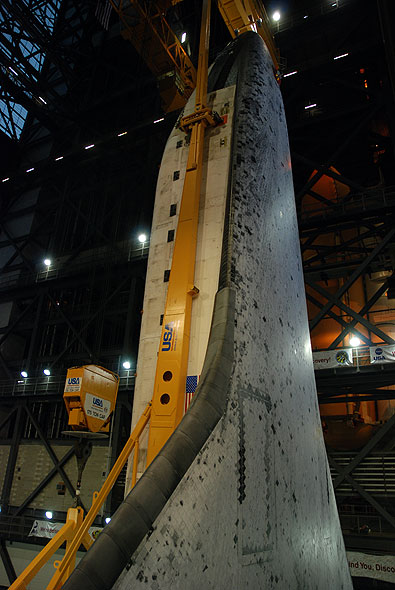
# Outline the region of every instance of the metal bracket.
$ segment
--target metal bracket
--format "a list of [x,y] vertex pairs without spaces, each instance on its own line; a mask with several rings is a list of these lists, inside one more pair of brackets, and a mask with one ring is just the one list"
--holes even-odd
[[224,122],[223,118],[215,111],[213,111],[208,107],[206,107],[182,118],[179,123],[179,127],[182,132],[188,133],[196,123],[203,121],[206,127],[210,126],[214,127]]

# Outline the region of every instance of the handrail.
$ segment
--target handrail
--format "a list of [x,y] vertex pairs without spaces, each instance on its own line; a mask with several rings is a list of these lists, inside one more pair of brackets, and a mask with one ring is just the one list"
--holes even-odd
[[68,509],[66,523],[24,570],[11,586],[9,590],[26,590],[27,586],[58,548],[66,541],[66,548],[63,560],[55,562],[56,571],[48,585],[47,590],[60,589],[65,580],[69,577],[75,566],[76,553],[82,543],[87,550],[91,544],[91,540],[89,536],[89,530],[108,495],[114,485],[134,448],[132,486],[136,484],[137,474],[139,439],[150,418],[151,410],[151,401],[145,409],[118,458],[99,492],[94,492],[92,505],[84,520],[82,507]]
[[58,532],[38,554],[13,583],[8,590],[27,590],[28,585],[41,569],[64,542],[68,543],[72,538],[75,530],[80,526],[83,516],[83,511],[81,507],[71,508],[68,510],[66,522]]
[[300,217],[303,221],[307,219],[311,220],[312,216],[327,218],[336,215],[340,212],[344,214],[356,211],[369,211],[375,208],[393,207],[395,204],[395,191],[393,186],[385,188],[368,189],[366,192],[349,195],[338,201],[331,201],[328,205],[324,207],[314,203],[303,205]]
[[96,248],[89,251],[89,255],[85,254],[78,257],[70,262],[71,252],[53,260],[51,266],[47,268],[42,268],[42,265],[37,265],[34,271],[27,271],[19,269],[10,270],[0,276],[0,290],[6,290],[22,286],[27,286],[81,273],[88,268],[102,264],[104,259],[106,265],[122,264],[126,263],[137,262],[148,257],[150,241],[148,240],[140,246],[135,247],[128,242],[119,242],[114,245],[114,251],[111,255],[109,247]]
[[[134,449],[150,418],[151,412],[151,401],[145,409],[118,458],[106,479],[100,491],[94,494],[94,498],[90,509],[73,540],[72,541],[49,584],[46,590],[60,590],[63,583],[68,576],[70,565],[75,557],[76,553],[88,532],[90,527],[116,481],[120,474],[133,449]],[[133,474],[137,473],[137,467],[138,457],[136,452],[133,459]]]
[[[62,395],[64,390],[65,382],[64,376],[52,375],[47,377],[34,377],[22,379],[14,379],[0,380],[0,398],[5,396],[18,397],[36,396],[43,395],[47,396],[52,395]],[[134,389],[135,377],[134,370],[125,370],[123,375],[120,376],[119,387],[119,391]],[[114,367],[115,371],[118,369]]]

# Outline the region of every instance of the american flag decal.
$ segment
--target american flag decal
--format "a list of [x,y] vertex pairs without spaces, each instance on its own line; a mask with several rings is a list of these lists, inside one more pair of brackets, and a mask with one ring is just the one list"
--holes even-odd
[[186,381],[186,388],[185,399],[184,414],[188,409],[190,404],[197,387],[199,379],[199,375],[193,375],[191,376],[187,376]]

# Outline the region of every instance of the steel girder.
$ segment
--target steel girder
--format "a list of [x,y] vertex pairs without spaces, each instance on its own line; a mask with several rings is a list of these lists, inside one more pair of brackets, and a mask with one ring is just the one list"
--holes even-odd
[[384,238],[373,250],[337,291],[334,295],[307,277],[305,279],[306,283],[328,300],[321,308],[317,315],[310,321],[310,326],[311,332],[319,324],[320,320],[324,318],[327,312],[335,305],[344,311],[379,337],[385,342],[393,344],[394,340],[360,314],[356,312],[348,306],[344,304],[341,298],[355,282],[355,281],[362,276],[370,264],[393,238],[395,234],[395,229],[391,229]]
[[0,554],[10,585],[16,580],[16,573],[11,559],[7,549],[5,540],[0,538]]
[[[73,106],[64,92],[64,88],[69,89],[72,83],[76,81],[74,45],[80,39],[79,30],[84,28],[90,11],[89,6],[81,4],[76,0],[63,3],[59,0],[25,0],[19,3],[4,0],[0,8],[0,76],[2,83],[2,113],[1,126],[4,132],[14,139],[20,138],[26,117],[30,112],[43,126],[52,131],[58,130],[58,117],[72,117]],[[59,13],[63,14],[60,25],[58,21]],[[68,11],[68,18],[63,17]],[[74,18],[69,18],[72,11]]]
[[328,459],[331,466],[336,469],[339,475],[335,479],[333,483],[335,492],[345,479],[365,501],[367,501],[395,530],[395,518],[385,507],[381,505],[379,501],[369,493],[352,477],[352,473],[360,464],[363,459],[369,455],[369,454],[378,443],[383,440],[385,436],[394,431],[395,421],[395,414],[391,419],[386,422],[376,433],[345,468],[339,466],[331,452],[328,452]]

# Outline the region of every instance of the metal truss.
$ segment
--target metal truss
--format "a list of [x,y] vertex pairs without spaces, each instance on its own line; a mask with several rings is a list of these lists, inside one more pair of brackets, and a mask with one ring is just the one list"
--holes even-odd
[[51,480],[57,473],[63,479],[72,499],[75,494],[75,488],[63,468],[66,463],[74,453],[73,447],[62,459],[58,460],[41,426],[26,402],[11,410],[0,426],[0,431],[10,420],[14,419],[12,439],[1,496],[2,511],[8,514],[10,502],[10,496],[15,470],[19,447],[21,440],[23,431],[26,430],[26,419],[30,422],[42,443],[53,463],[54,467],[28,496],[17,509],[11,512],[16,516],[21,514],[24,510]]
[[[346,337],[357,324],[361,324],[373,334],[381,338],[384,343],[395,344],[394,340],[362,315],[343,302],[342,298],[358,278],[362,276],[382,252],[388,244],[394,241],[395,231],[394,227],[385,234],[383,238],[348,277],[343,284],[334,295],[325,289],[316,282],[309,278],[308,273],[311,267],[307,264],[305,281],[307,285],[324,297],[329,301],[324,305],[320,305],[321,309],[310,322],[310,328],[312,332],[315,328],[331,309],[334,305],[353,318],[353,324],[346,327],[334,342],[335,345]],[[372,345],[372,340],[359,332],[360,337],[368,344]],[[372,306],[372,301],[364,305],[360,310],[366,312]],[[332,315],[340,325],[344,324],[339,316]],[[329,247],[325,254],[327,256],[334,255]],[[311,300],[314,298],[307,292],[307,298]],[[317,306],[317,299],[312,300]],[[336,348],[332,343],[331,348]],[[327,276],[329,275],[329,271],[327,271]],[[379,231],[377,227],[377,235]],[[312,245],[308,247],[311,249]],[[322,258],[325,256],[321,254]]]
[[122,35],[132,43],[157,78],[166,112],[182,108],[192,93],[196,85],[196,69],[181,43],[169,25],[166,19],[166,9],[171,7],[171,1],[158,3],[152,1],[148,2],[144,0],[109,0],[120,19],[122,24]]
[[[328,450],[328,458],[330,465],[337,474],[333,476],[333,482],[335,494],[344,482],[351,486],[364,501],[374,508],[374,509],[390,526],[395,533],[395,515],[373,494],[367,491],[356,479],[353,475],[355,471],[372,452],[378,445],[382,445],[384,440],[386,448],[392,449],[395,444],[395,433],[394,429],[395,423],[395,415],[382,426],[369,441],[353,458],[346,467],[339,465],[336,452]],[[339,505],[346,500],[343,492],[343,498],[338,496],[337,500]]]
[[[72,504],[75,494],[75,488],[64,470],[75,454],[75,444],[61,433],[65,425],[65,410],[61,392],[50,396],[45,396],[39,402],[36,395],[25,394],[25,399],[13,400],[9,398],[3,408],[10,408],[0,424],[0,434],[10,445],[10,449],[1,496],[0,532],[1,554],[6,569],[10,564],[7,557],[5,540],[21,540],[27,542],[29,533],[34,520],[43,514],[43,510],[34,507],[34,502],[37,497],[57,475],[64,482]],[[37,485],[29,491],[21,503],[17,506],[11,505],[10,496],[16,472],[17,459],[21,442],[27,442],[37,438],[44,447],[52,462],[53,466]],[[128,437],[131,417],[130,396],[130,389],[119,394],[112,426],[112,433],[109,449],[110,455],[109,470],[115,462]],[[123,477],[120,477],[106,503],[105,514],[112,514],[123,499]],[[71,446],[59,459],[55,454],[52,445],[55,441]],[[66,514],[57,510],[57,519],[65,518]],[[100,517],[96,524],[102,525]],[[9,576],[13,572],[10,567]]]
[[[42,277],[37,287],[31,280],[26,282],[25,291],[20,284],[14,297],[15,304],[19,305],[20,311],[8,328],[1,330],[0,342],[3,347],[17,335],[24,340],[25,358],[10,362],[0,355],[0,361],[7,375],[15,385],[20,370],[24,369],[32,376],[39,377],[40,369],[49,368],[54,375],[61,375],[69,365],[93,362],[109,365],[111,369],[119,370],[119,359],[134,350],[133,335],[136,328],[135,319],[139,309],[136,305],[136,270],[139,274],[138,294],[141,298],[146,259],[146,252],[143,258],[139,251],[133,260],[126,251],[123,265],[113,268],[101,275],[101,280],[105,279],[104,285],[95,288],[92,279],[101,272],[100,265],[96,264],[96,270],[90,279],[84,276],[88,268],[86,264],[78,266],[70,273],[62,273],[61,267],[53,271],[57,275],[54,279]],[[113,335],[110,337],[107,329],[103,334],[104,324],[111,322]],[[4,298],[10,297],[10,289],[4,292]],[[89,300],[83,301],[82,292],[88,296]],[[81,295],[73,291],[77,286],[80,290]],[[56,343],[52,342],[55,333],[57,338]],[[28,295],[33,284],[34,292]],[[36,272],[34,279],[41,278]],[[127,271],[124,265],[130,262]]]
[[[75,68],[76,55],[75,51],[78,46],[93,47],[93,31],[100,26],[90,17],[93,13],[91,5],[80,0],[20,0],[16,2],[4,0],[0,7],[0,129],[15,141],[21,138],[27,116],[31,114],[31,122],[36,121],[52,133],[57,131],[62,120],[75,120],[78,116],[75,112],[75,107],[68,94],[70,89],[81,82],[86,75]],[[33,124],[23,138],[25,142],[33,140],[35,128]]]
[[[323,12],[318,5],[305,13],[309,19],[295,18],[293,22],[281,21],[276,39],[281,52],[289,58],[288,70],[295,74],[281,83],[288,120],[295,189],[311,335],[322,334],[329,319],[333,335],[326,348],[332,350],[345,345],[351,335],[358,337],[365,348],[378,343],[394,345],[394,340],[385,327],[376,324],[373,318],[378,302],[385,294],[389,286],[388,277],[394,270],[395,227],[394,146],[392,142],[394,98],[390,81],[393,62],[385,65],[383,42],[380,33],[379,20],[380,6],[366,6],[366,14],[355,10],[357,3],[351,1]],[[395,372],[385,367],[354,366],[341,371],[315,371],[320,404],[394,398]],[[299,27],[301,38],[314,18],[317,39],[320,25],[329,35],[327,41],[309,49],[308,55],[297,43],[295,29],[287,46],[287,28]],[[325,177],[328,186],[333,183],[332,197],[317,188]],[[373,272],[383,274],[383,280],[374,287],[374,283],[367,284]],[[365,293],[357,305],[352,295],[356,287]],[[339,186],[348,187],[348,191],[337,192]],[[370,25],[376,21],[376,29]]]
[[[151,158],[158,161],[166,133],[160,132],[160,140],[148,134],[142,151],[140,145],[133,147],[133,129],[129,130],[131,140],[112,136],[107,142],[99,143],[92,154],[82,150],[83,158],[70,151],[60,166],[55,163],[42,169],[40,195],[35,205],[24,206],[24,192],[15,184],[10,186],[9,199],[4,202],[0,238],[0,246],[4,253],[0,270],[0,301],[14,301],[13,317],[7,327],[0,330],[0,345],[3,351],[15,339],[24,340],[23,349],[12,361],[0,353],[0,371],[15,383],[23,364],[31,377],[39,377],[44,367],[51,368],[53,376],[65,374],[67,366],[95,361],[118,372],[121,357],[135,358],[149,240],[143,249],[137,242],[138,230],[147,226],[138,221],[144,217],[148,220],[152,204],[155,179],[149,172]],[[25,215],[34,215],[34,225],[30,231],[15,233],[14,220]],[[149,197],[141,201],[128,199],[131,189]],[[44,267],[43,260],[49,255],[52,261],[50,268]]]
[[[331,320],[331,337],[326,348],[332,350],[345,345],[351,335],[358,337],[366,350],[376,343],[393,344],[394,340],[386,328],[374,322],[374,312],[389,286],[389,278],[394,271],[395,225],[394,146],[388,135],[394,136],[393,116],[394,100],[389,79],[394,63],[389,63],[386,72],[381,34],[374,36],[371,22],[378,21],[379,8],[366,6],[369,15],[354,10],[356,2],[341,3],[343,9],[320,15],[318,6],[308,14],[318,30],[321,22],[325,30],[324,19],[330,20],[336,34],[327,45],[323,42],[307,55],[294,46],[287,52],[281,40],[286,38],[288,27],[300,27],[300,38],[303,38],[303,15],[291,22],[280,22],[278,40],[281,53],[289,57],[288,71],[298,72],[282,83],[289,128],[296,200],[311,333],[312,337],[328,328],[327,320]],[[395,533],[395,514],[392,509],[393,495],[385,493],[386,459],[393,461],[394,440],[394,416],[378,429],[365,447],[358,452],[343,452],[327,449],[340,516],[345,504],[371,512],[386,523],[387,534],[385,540],[374,534],[366,536],[346,532],[346,546],[384,550],[392,544]],[[356,365],[336,370],[317,370],[315,374],[319,404],[332,404],[395,399],[395,369],[389,365]],[[321,194],[316,185],[325,178],[328,186],[333,183],[333,195]],[[352,296],[357,284],[364,295],[356,303]],[[383,280],[375,284],[369,281],[373,273],[383,274]],[[345,196],[336,196],[338,185],[348,186]],[[383,477],[375,490],[370,485],[373,479]],[[381,467],[373,472],[368,468],[375,460]],[[381,136],[379,122],[386,121],[387,128]],[[305,110],[305,106],[316,102],[316,107]],[[292,60],[294,52],[298,56],[296,62]],[[344,58],[333,60],[344,53]]]
[[5,133],[14,139],[19,139],[29,110],[43,120],[48,121],[45,107],[49,100],[49,87],[42,83],[40,74],[43,67],[46,53],[51,44],[51,38],[60,6],[61,0],[46,1],[42,0],[22,0],[18,3],[10,0],[4,0],[0,7],[0,80],[1,84],[0,107],[1,114],[0,127]]
[[12,562],[6,546],[5,540],[0,539],[0,554],[10,585],[16,580],[16,573]]

